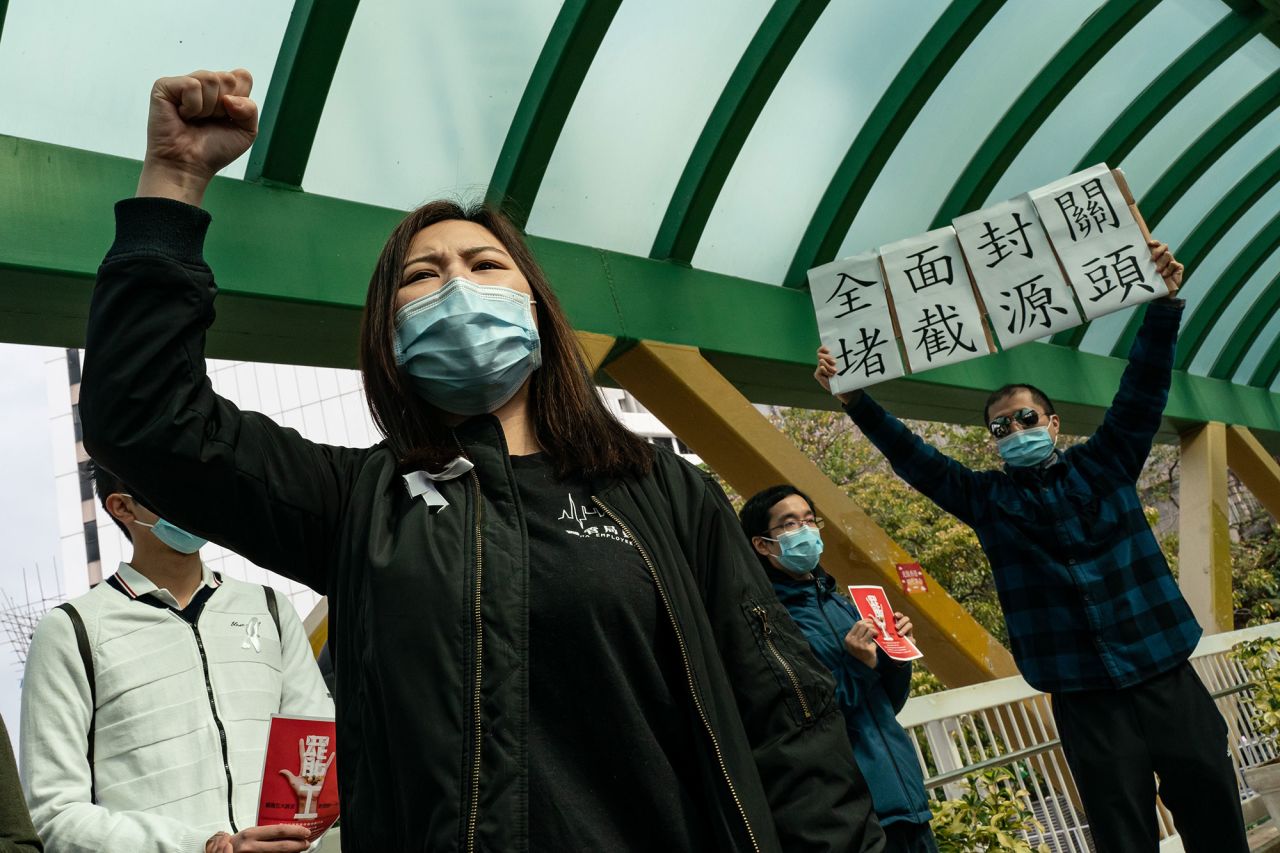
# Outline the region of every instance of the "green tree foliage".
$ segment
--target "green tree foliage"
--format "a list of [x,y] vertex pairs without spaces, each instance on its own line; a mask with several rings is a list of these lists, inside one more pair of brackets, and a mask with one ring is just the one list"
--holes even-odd
[[960,798],[935,804],[931,825],[940,853],[970,853],[974,851],[1010,851],[1014,853],[1049,853],[1046,844],[1033,845],[1027,838],[1028,833],[1044,830],[1030,809],[1030,796],[1026,790],[1018,786],[1016,779],[1008,769],[992,768],[969,776],[962,783],[964,790]]

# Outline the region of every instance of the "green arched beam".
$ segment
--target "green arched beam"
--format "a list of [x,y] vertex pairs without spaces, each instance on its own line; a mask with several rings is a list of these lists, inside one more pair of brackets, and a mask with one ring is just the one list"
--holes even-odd
[[245,175],[246,180],[300,188],[328,94],[359,0],[295,0],[260,115],[259,134],[250,153]]
[[845,155],[823,195],[802,237],[785,278],[787,287],[804,287],[807,269],[831,260],[836,256],[862,204],[898,143],[948,72],[1003,4],[1004,0],[958,0],[947,7],[902,66],[873,109]]
[[[1280,71],[1276,71],[1232,106],[1227,112],[1197,138],[1161,176],[1137,203],[1153,233],[1172,206],[1220,157],[1280,104]],[[1140,321],[1136,311],[1130,318],[1110,353],[1120,358],[1126,355],[1136,334]]]
[[1269,389],[1280,376],[1280,336],[1271,341],[1259,364],[1255,369],[1249,381],[1249,385],[1261,389]]
[[1139,206],[1150,228],[1154,229],[1178,200],[1211,165],[1280,104],[1280,71],[1276,71],[1243,96],[1183,151],[1177,160],[1157,179],[1139,201]]
[[1246,12],[1227,11],[1222,20],[1184,51],[1132,101],[1101,135],[1076,166],[1077,171],[1101,162],[1117,166],[1161,119],[1207,76],[1264,28],[1273,19],[1256,6]]
[[[1192,279],[1200,264],[1245,212],[1280,180],[1280,148],[1277,148],[1233,186],[1195,226],[1185,241],[1175,249],[1178,258],[1186,267],[1184,285]],[[1078,346],[1089,324],[1085,324],[1060,333],[1052,338],[1052,343],[1070,346]],[[1138,324],[1132,320],[1123,331],[1112,353],[1127,353]]]
[[7,10],[8,0],[0,0],[0,36],[3,36],[3,26]]
[[776,0],[745,50],[708,119],[685,167],[665,213],[650,253],[651,258],[686,263],[691,261],[725,181],[746,139],[784,71],[827,5],[827,0]]
[[1186,370],[1208,338],[1209,334],[1224,309],[1269,256],[1280,247],[1280,213],[1277,213],[1230,262],[1221,276],[1208,287],[1193,308],[1180,331],[1174,369]]
[[1088,18],[1047,63],[1026,87],[988,135],[959,176],[942,203],[930,228],[938,228],[948,224],[957,216],[981,207],[1005,171],[1035,132],[1080,79],[1130,30],[1158,5],[1158,0],[1108,0]]
[[1245,313],[1226,339],[1225,344],[1209,371],[1209,376],[1216,379],[1231,380],[1257,337],[1280,307],[1280,274],[1277,274]]
[[591,65],[622,0],[565,0],[543,46],[508,131],[486,194],[488,202],[501,206],[522,228],[526,222],[565,122]]

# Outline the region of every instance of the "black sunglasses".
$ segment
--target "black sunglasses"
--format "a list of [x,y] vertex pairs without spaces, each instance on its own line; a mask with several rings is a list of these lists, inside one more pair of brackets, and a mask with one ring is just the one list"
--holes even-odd
[[1029,407],[1024,407],[1009,415],[997,417],[990,422],[989,429],[993,436],[997,438],[1002,438],[1010,434],[1012,421],[1016,421],[1022,428],[1028,428],[1037,424],[1041,417],[1041,413]]

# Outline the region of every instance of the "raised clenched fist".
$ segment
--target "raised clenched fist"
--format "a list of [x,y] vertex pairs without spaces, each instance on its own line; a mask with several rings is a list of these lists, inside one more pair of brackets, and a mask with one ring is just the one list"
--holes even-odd
[[227,72],[197,71],[184,76],[161,78],[154,83],[151,93],[147,133],[147,151],[137,195],[162,196],[199,205],[205,188],[214,175],[246,151],[252,144],[257,134],[258,116],[257,106],[249,97],[252,87],[252,76],[244,69]]

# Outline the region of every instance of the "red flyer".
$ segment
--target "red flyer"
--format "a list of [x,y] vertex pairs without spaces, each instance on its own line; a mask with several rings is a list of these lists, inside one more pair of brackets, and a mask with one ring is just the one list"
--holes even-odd
[[904,593],[909,595],[928,592],[924,571],[919,563],[896,563],[896,567]]
[[294,824],[306,827],[314,844],[339,818],[339,803],[337,779],[335,721],[330,719],[273,715],[270,724],[259,804],[257,825]]
[[910,640],[898,633],[890,602],[882,586],[868,586],[850,585],[848,589],[856,609],[862,618],[871,620],[879,627],[879,632],[875,639],[876,643],[890,658],[900,661],[908,661],[923,657],[922,653]]

